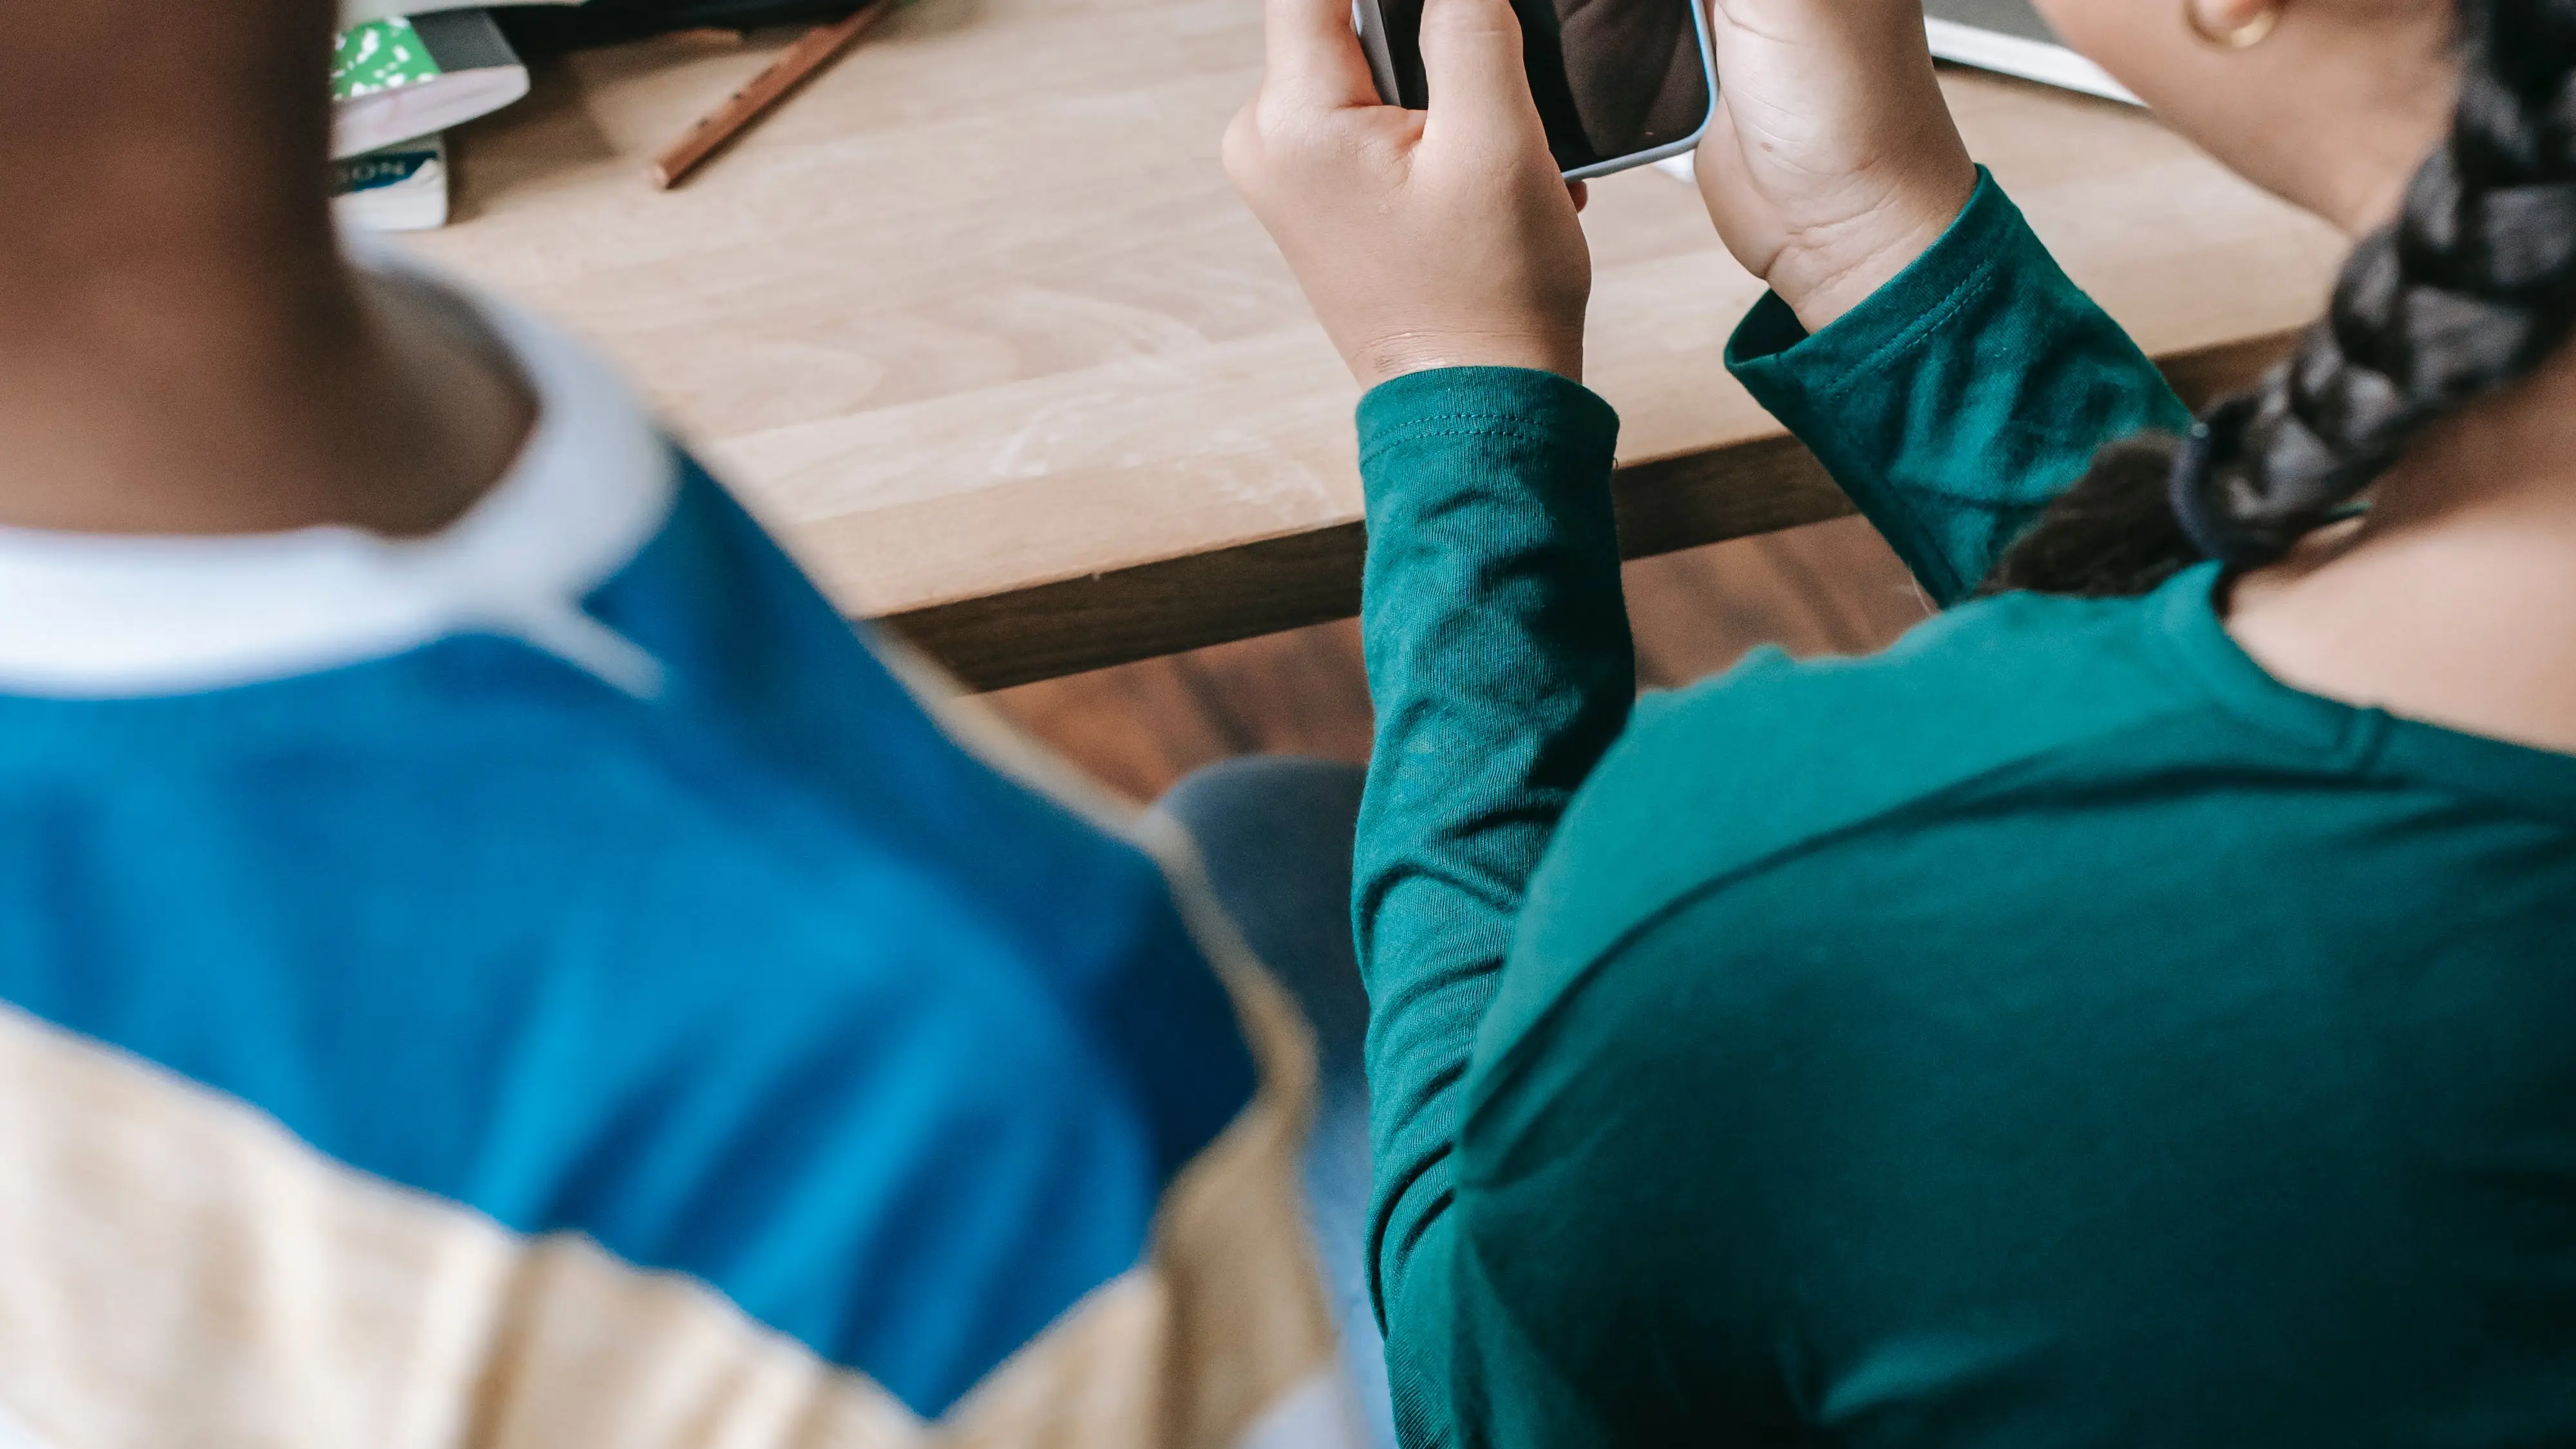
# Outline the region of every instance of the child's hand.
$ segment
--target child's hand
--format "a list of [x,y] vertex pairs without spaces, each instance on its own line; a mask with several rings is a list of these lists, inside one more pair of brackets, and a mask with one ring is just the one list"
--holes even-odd
[[1945,232],[1974,192],[1976,175],[1934,76],[1918,0],[1709,0],[1720,93],[1718,112],[1695,157],[1699,183],[1718,231],[1739,262],[1772,285],[1811,331],[1820,329],[1891,280]]
[[1579,379],[1592,270],[1579,218],[1580,192],[1561,181],[1522,68],[1520,29],[1507,0],[1428,0],[1420,36],[1431,109],[1420,113],[1380,104],[1351,23],[1350,0],[1267,0],[1267,69],[1260,91],[1226,135],[1224,154],[1230,175],[1281,249],[1345,360],[1364,385],[1436,367],[1488,365],[1541,369]]

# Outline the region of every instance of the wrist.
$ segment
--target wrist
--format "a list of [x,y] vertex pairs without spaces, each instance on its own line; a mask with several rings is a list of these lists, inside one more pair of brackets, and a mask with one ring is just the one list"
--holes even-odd
[[1455,368],[1509,368],[1551,373],[1579,384],[1583,375],[1583,339],[1580,330],[1556,336],[1507,332],[1418,331],[1386,334],[1352,348],[1346,361],[1365,390],[1416,373]]
[[1979,172],[1962,154],[1954,167],[1944,166],[1940,174],[1892,190],[1868,207],[1840,221],[1807,227],[1776,254],[1761,278],[1786,302],[1809,333],[1820,332],[1900,275],[1946,234],[1976,194]]
[[[1459,367],[1409,374],[1372,387],[1360,398],[1355,417],[1361,475],[1372,521],[1425,507],[1437,510],[1436,498],[1459,489],[1525,495],[1529,489],[1560,499],[1603,494],[1615,465],[1619,420],[1611,405],[1587,388],[1548,371],[1505,367]],[[1491,469],[1499,447],[1526,466]],[[1462,473],[1461,462],[1482,460]]]

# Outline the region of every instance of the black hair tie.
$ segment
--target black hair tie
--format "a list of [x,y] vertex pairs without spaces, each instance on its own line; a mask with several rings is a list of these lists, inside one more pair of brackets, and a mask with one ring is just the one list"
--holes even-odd
[[2209,486],[2222,450],[2232,454],[2260,404],[2256,397],[2232,398],[2191,429],[2176,454],[2169,481],[2169,502],[2176,521],[2201,558],[2236,562],[2232,533],[2213,509]]

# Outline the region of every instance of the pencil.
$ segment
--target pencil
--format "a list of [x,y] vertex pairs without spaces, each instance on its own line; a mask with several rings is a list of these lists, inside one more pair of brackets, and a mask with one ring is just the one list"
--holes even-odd
[[898,0],[871,0],[841,22],[817,27],[793,44],[755,78],[671,145],[647,170],[647,179],[658,189],[672,189],[792,91],[843,52],[877,21],[896,7]]

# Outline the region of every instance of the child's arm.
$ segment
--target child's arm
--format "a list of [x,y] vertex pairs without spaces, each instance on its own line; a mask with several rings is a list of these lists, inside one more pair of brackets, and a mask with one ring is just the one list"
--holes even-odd
[[1607,484],[1616,419],[1578,384],[1590,267],[1576,201],[1554,166],[1523,68],[1517,21],[1502,0],[1431,0],[1422,14],[1422,52],[1434,104],[1428,115],[1379,104],[1343,0],[1268,0],[1268,72],[1226,139],[1227,166],[1285,254],[1354,375],[1376,389],[1362,406],[1363,470],[1370,482],[1369,658],[1381,725],[1359,851],[1358,928],[1375,1017],[1369,1055],[1378,1161],[1373,1283],[1389,1325],[1389,1369],[1408,1444],[1450,1433],[1442,1252],[1458,1087],[1524,888],[1566,799],[1622,724],[1633,690]]
[[1480,367],[1414,374],[1376,388],[1359,411],[1370,538],[1362,629],[1379,724],[1354,869],[1357,942],[1373,1005],[1368,1052],[1376,1183],[1370,1258],[1372,1285],[1389,1332],[1389,1370],[1409,1443],[1437,1434],[1454,1329],[1446,1298],[1452,1158],[1472,1043],[1496,984],[1528,883],[1569,799],[1623,727],[1636,690],[1608,481],[1618,420],[1598,397],[1556,374]]

